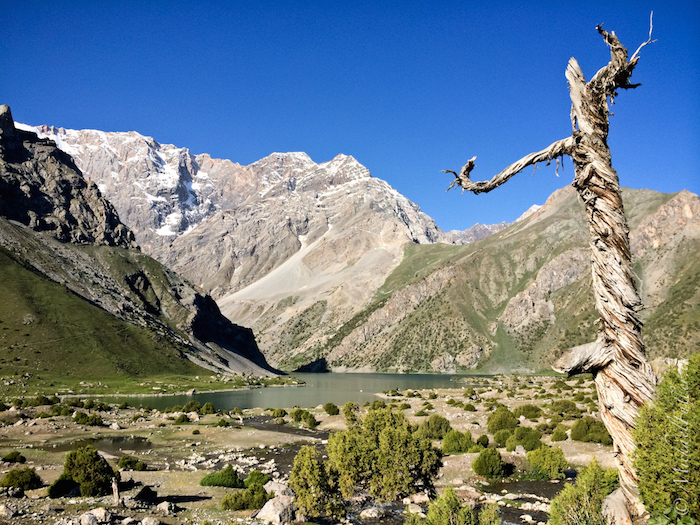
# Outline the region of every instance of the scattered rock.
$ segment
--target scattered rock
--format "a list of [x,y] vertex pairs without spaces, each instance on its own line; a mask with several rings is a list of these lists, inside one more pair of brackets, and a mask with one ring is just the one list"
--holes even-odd
[[167,501],[163,501],[156,506],[157,510],[167,516],[176,513],[179,509],[174,503]]
[[80,525],[98,525],[98,521],[95,515],[90,512],[89,512],[82,514],[80,517]]
[[87,512],[89,513],[95,516],[95,517],[99,523],[109,523],[112,518],[110,511],[103,507],[97,507]]
[[161,525],[161,521],[156,518],[152,517],[146,517],[141,520],[141,525]]

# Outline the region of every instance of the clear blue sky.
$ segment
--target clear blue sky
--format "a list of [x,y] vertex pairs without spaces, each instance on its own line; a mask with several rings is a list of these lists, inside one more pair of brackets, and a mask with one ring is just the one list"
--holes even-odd
[[649,15],[653,9],[655,44],[645,47],[632,79],[642,87],[620,93],[613,110],[609,139],[615,167],[624,186],[674,192],[685,188],[700,193],[700,5],[699,1],[456,1],[233,1],[169,2],[0,0],[0,103],[10,104],[15,119],[24,123],[119,131],[135,130],[163,142],[248,164],[276,151],[305,151],[318,163],[342,153],[351,155],[416,203],[445,230],[514,219],[532,204],[541,204],[552,191],[571,182],[574,168],[568,159],[558,179],[551,168],[529,169],[491,194],[476,196],[445,191],[451,179],[439,170],[458,169],[473,155],[479,156],[472,179],[486,179],[519,158],[570,134],[569,101],[564,71],[569,57],[576,56],[588,79],[609,60],[609,51],[594,27],[602,21],[632,52],[648,37]]

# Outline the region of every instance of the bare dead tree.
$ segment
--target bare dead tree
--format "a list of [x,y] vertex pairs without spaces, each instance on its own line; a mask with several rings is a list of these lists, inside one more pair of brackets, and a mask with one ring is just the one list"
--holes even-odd
[[527,166],[559,159],[564,155],[570,156],[575,166],[575,176],[573,184],[584,204],[589,226],[593,283],[596,307],[600,315],[597,341],[573,349],[555,365],[555,369],[572,375],[589,372],[594,376],[599,398],[599,408],[602,419],[614,441],[614,452],[619,464],[621,490],[607,502],[607,513],[620,523],[630,519],[621,517],[626,502],[634,514],[643,514],[644,508],[639,498],[636,473],[632,463],[632,454],[636,446],[631,435],[640,406],[651,399],[655,389],[656,379],[644,351],[639,314],[643,304],[637,292],[630,261],[629,231],[623,207],[618,177],[611,164],[611,156],[607,141],[609,126],[609,104],[613,103],[619,89],[629,89],[639,86],[629,82],[642,48],[651,42],[651,22],[649,37],[628,60],[628,53],[613,31],[609,33],[599,25],[597,29],[611,50],[611,60],[587,82],[575,57],[570,59],[565,73],[570,89],[572,135],[552,144],[544,150],[528,155],[511,165],[488,181],[472,182],[469,173],[474,169],[476,156],[469,160],[459,173],[449,170],[456,177],[449,188],[457,186],[476,194],[488,192],[503,184]]

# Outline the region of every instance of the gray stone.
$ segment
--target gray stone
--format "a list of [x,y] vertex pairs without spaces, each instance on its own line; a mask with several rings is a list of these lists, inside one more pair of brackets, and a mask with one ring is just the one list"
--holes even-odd
[[89,512],[82,514],[80,517],[80,525],[98,525],[99,522],[96,516],[90,512]]
[[268,493],[272,493],[276,496],[294,496],[295,494],[291,488],[284,484],[277,482],[273,481],[269,481],[264,485],[264,488]]
[[378,519],[383,518],[385,514],[383,510],[379,508],[375,507],[370,507],[372,508],[363,509],[360,514],[360,518],[365,519]]
[[161,521],[156,518],[152,517],[146,517],[141,520],[141,525],[161,525]]
[[256,519],[263,522],[278,525],[288,524],[294,522],[295,512],[294,498],[290,496],[277,496],[267,502],[257,514]]
[[6,504],[0,504],[0,517],[8,518],[12,518],[17,515],[17,510],[14,506]]

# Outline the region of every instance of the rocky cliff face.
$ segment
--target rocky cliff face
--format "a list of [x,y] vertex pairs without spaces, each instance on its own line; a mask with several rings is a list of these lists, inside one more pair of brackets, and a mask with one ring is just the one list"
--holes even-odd
[[268,374],[271,370],[257,348],[251,331],[234,325],[222,316],[214,301],[187,281],[136,249],[133,233],[122,223],[111,204],[103,198],[96,185],[86,181],[69,156],[48,139],[43,139],[32,133],[15,129],[8,106],[0,107],[0,248],[13,263],[29,268],[42,277],[61,284],[71,292],[123,321],[139,327],[162,339],[167,347],[178,351],[200,366],[220,371]]
[[[329,320],[323,301],[288,317],[279,332],[286,335],[267,342],[271,360],[289,368],[318,360],[334,370],[457,371],[475,367],[491,373],[547,369],[552,360],[569,348],[595,339],[597,317],[591,290],[590,265],[585,217],[572,188],[568,187],[554,193],[543,207],[497,234],[462,247],[414,245],[365,308],[338,325]],[[667,195],[645,190],[625,190],[623,195],[630,222],[634,263],[646,306],[644,336],[651,359],[660,356],[684,357],[700,344],[696,321],[700,312],[700,261],[697,256],[700,245],[700,200],[689,192]]]

